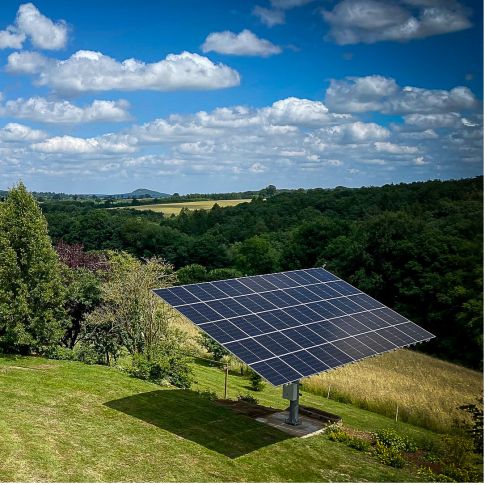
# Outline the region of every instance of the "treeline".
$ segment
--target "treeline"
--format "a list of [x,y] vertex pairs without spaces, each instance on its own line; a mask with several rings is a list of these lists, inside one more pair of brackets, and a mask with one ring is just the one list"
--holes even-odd
[[164,218],[161,214],[124,209],[119,211],[97,209],[85,203],[61,202],[45,202],[42,207],[48,220],[50,234],[55,242],[82,243],[87,250],[109,249],[124,250],[138,257],[163,257],[178,269],[195,264],[203,266],[204,271],[226,268],[229,274],[254,274],[322,265],[439,336],[422,348],[428,352],[476,368],[482,367],[482,346],[483,284],[482,263],[483,177],[454,181],[436,181],[369,188],[351,189],[340,187],[332,190],[318,189],[276,193],[269,197],[255,197],[251,202],[232,207],[222,208],[216,205],[211,210],[183,211],[178,217]]

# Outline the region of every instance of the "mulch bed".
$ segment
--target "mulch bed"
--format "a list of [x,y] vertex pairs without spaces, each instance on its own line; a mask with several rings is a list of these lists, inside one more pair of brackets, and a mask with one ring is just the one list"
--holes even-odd
[[227,399],[218,399],[215,401],[222,405],[231,409],[236,413],[248,416],[252,418],[256,418],[260,417],[277,412],[283,411],[282,410],[264,406],[257,404],[253,404],[242,401],[235,401]]

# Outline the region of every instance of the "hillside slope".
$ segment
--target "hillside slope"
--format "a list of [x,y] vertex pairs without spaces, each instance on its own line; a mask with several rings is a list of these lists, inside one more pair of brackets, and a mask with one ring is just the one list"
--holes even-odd
[[[304,439],[292,438],[200,397],[196,392],[162,388],[153,384],[130,378],[114,369],[71,362],[52,361],[38,358],[17,358],[3,357],[0,361],[0,481],[365,481],[417,481],[412,468],[396,469],[380,464],[372,457],[320,436]],[[375,414],[338,403],[331,403],[331,410],[340,413],[346,422],[364,429],[389,426],[393,421]],[[219,370],[195,365],[195,372],[201,388],[221,388],[223,375]],[[262,402],[281,406],[280,389],[269,387],[260,394]],[[408,425],[401,425],[401,432],[432,440],[433,434]],[[232,398],[248,381],[231,375],[229,391]],[[322,407],[324,399],[304,393],[302,401]]]

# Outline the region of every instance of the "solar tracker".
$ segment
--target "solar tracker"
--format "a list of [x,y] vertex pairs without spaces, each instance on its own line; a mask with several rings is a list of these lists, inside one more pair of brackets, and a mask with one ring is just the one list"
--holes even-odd
[[385,352],[429,340],[435,336],[323,268],[306,269],[158,289],[153,291],[203,331],[275,386],[287,383]]

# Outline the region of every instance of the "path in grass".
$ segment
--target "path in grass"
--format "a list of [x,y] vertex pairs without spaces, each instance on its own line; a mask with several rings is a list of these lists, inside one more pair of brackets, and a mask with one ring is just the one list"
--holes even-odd
[[[0,361],[0,481],[303,481],[416,481],[413,469],[394,469],[378,463],[371,457],[320,436],[305,439],[291,438],[280,432],[198,396],[197,388],[220,390],[223,376],[219,369],[193,365],[198,382],[190,391],[165,389],[150,383],[131,378],[114,369],[71,362],[52,361],[38,358],[4,358]],[[381,416],[303,393],[303,403],[324,407],[341,415],[347,424],[365,429],[388,426],[390,421]],[[269,386],[259,394],[261,403],[276,406],[285,404],[279,396],[280,390]],[[230,376],[231,397],[245,386],[247,381],[237,376]],[[404,431],[417,436],[431,436],[426,431],[406,426]]]

